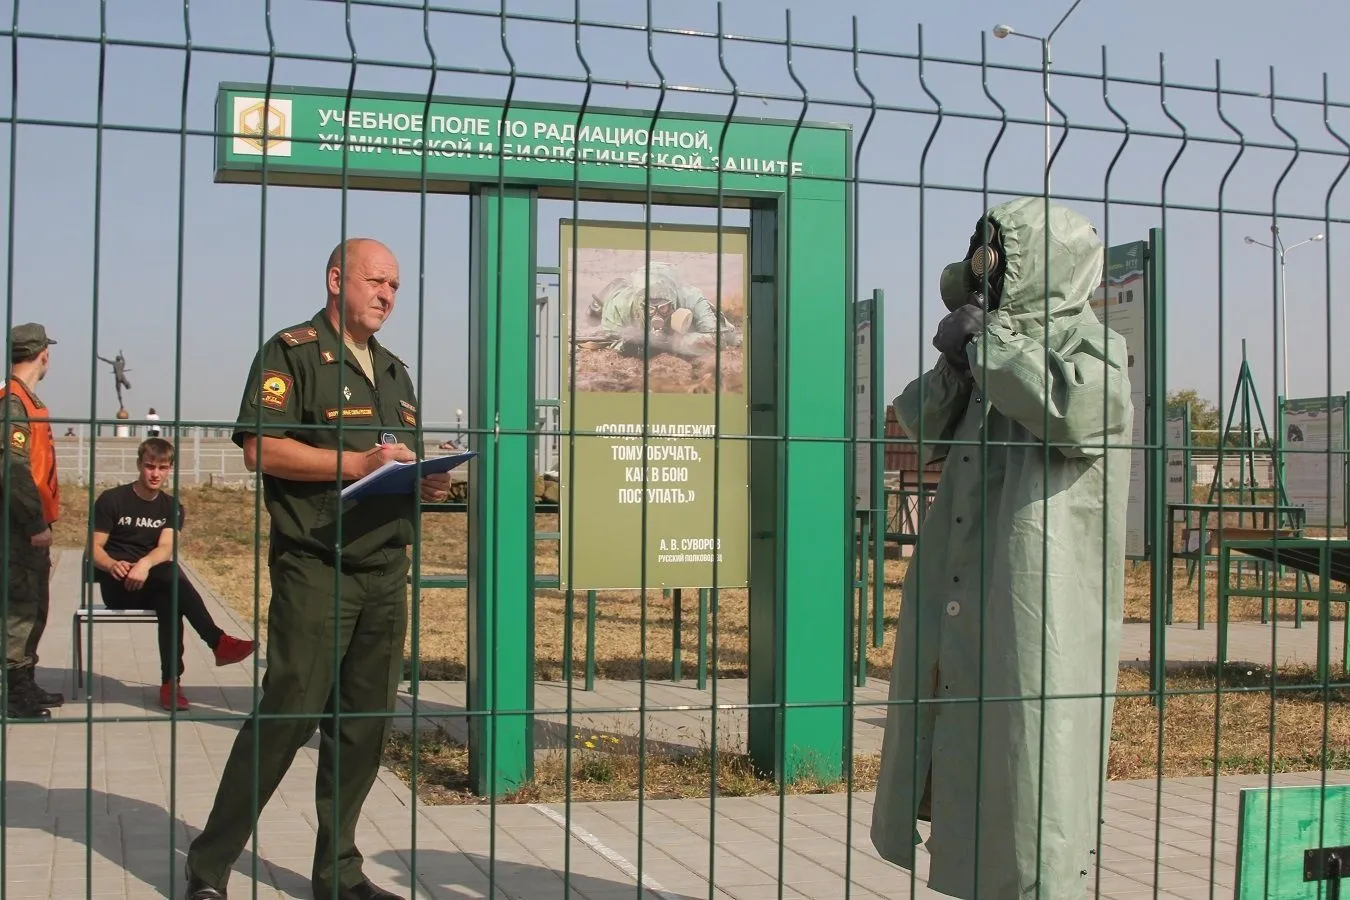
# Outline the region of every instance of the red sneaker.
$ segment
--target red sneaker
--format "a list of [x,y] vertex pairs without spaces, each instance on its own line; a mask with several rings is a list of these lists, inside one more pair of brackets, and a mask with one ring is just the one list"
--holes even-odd
[[[174,701],[174,685],[171,683],[165,683],[161,685],[159,696],[159,702],[161,707],[166,710],[170,710]],[[176,702],[178,711],[185,711],[189,710],[189,703],[187,699],[183,694],[180,685],[177,691]]]
[[256,650],[256,642],[243,640],[227,635],[223,635],[214,650],[215,661],[217,666],[224,666],[244,660]]

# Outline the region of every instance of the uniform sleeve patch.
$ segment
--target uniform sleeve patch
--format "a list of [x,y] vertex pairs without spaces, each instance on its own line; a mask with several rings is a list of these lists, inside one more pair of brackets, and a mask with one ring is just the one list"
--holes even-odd
[[293,379],[290,375],[274,370],[265,370],[263,375],[260,387],[260,401],[262,405],[275,410],[285,410],[289,403],[293,385]]
[[29,444],[29,435],[27,429],[20,426],[12,426],[10,436],[10,444],[13,449],[20,452],[26,452]]
[[318,340],[318,335],[316,329],[312,327],[297,327],[280,332],[281,339],[291,346],[297,346]]

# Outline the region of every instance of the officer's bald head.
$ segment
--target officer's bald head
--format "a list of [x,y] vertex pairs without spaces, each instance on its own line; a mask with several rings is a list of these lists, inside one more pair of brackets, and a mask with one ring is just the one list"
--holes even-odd
[[357,341],[363,341],[380,328],[392,310],[399,283],[398,261],[386,245],[374,239],[357,237],[345,240],[330,252],[326,273],[329,315],[336,325],[339,319],[345,319],[345,331]]
[[335,268],[341,270],[345,267],[353,267],[356,263],[357,259],[367,252],[374,251],[382,251],[392,256],[392,252],[384,244],[372,238],[362,237],[354,237],[345,240],[334,247],[328,259],[325,271],[327,276]]

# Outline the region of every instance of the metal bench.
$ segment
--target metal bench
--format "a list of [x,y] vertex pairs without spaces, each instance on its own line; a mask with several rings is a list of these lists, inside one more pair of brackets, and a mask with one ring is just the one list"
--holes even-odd
[[[157,616],[154,610],[117,610],[108,608],[102,603],[94,603],[95,594],[100,592],[94,577],[94,566],[87,552],[81,558],[81,590],[80,603],[73,616],[72,627],[72,664],[74,672],[73,683],[74,687],[73,698],[78,699],[83,683],[83,628],[86,623],[96,624],[113,622],[126,623],[157,623]],[[89,651],[92,668],[93,647],[91,641]],[[92,678],[90,691],[92,695]]]
[[[1221,668],[1227,661],[1228,604],[1231,597],[1258,597],[1265,600],[1293,599],[1299,607],[1305,600],[1319,603],[1317,654],[1318,679],[1325,682],[1329,674],[1330,638],[1330,603],[1345,603],[1347,612],[1343,624],[1342,671],[1350,674],[1350,540],[1325,537],[1290,536],[1280,533],[1263,536],[1252,530],[1230,536],[1225,534],[1219,543],[1219,567],[1218,662]],[[1285,566],[1318,579],[1318,588],[1283,589],[1272,579],[1267,579],[1257,588],[1234,587],[1231,583],[1232,556],[1237,553],[1260,559],[1275,567]],[[1342,590],[1335,590],[1332,583],[1339,583]]]

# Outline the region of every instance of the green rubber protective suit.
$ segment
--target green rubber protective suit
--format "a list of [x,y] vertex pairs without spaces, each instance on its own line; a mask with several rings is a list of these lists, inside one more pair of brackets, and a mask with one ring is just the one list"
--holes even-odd
[[1102,325],[1088,303],[1102,276],[1103,246],[1087,218],[1041,198],[1022,198],[991,208],[977,230],[994,223],[1001,288],[987,305],[983,327],[964,346],[969,372],[945,358],[905,388],[893,404],[903,429],[919,444],[921,462],[946,461],[905,578],[871,835],[880,856],[908,870],[915,867],[921,805],[930,821],[928,886],[956,898],[1067,900],[1086,897],[1093,883],[1123,613],[1125,540],[1133,415],[1125,339]]

